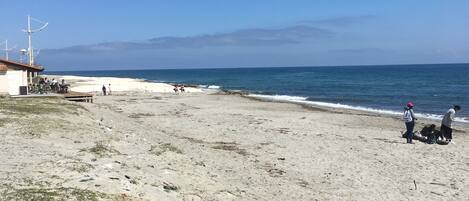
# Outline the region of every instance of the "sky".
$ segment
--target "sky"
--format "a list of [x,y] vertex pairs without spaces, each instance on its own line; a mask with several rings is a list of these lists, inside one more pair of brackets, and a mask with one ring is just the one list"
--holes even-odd
[[[39,51],[36,60],[48,70],[85,70],[211,68],[314,66],[414,64],[443,63],[469,63],[469,1],[465,0],[398,0],[388,1],[366,0],[255,0],[220,1],[216,0],[184,1],[180,0],[142,0],[136,1],[112,0],[40,0],[0,0],[0,42],[8,38],[10,47],[15,47],[10,53],[12,59],[20,60],[19,50],[27,47],[27,36],[22,30],[27,26],[27,15],[49,23],[46,29],[33,34],[33,47]],[[42,25],[34,22],[33,29]],[[0,58],[5,54],[1,51]]]

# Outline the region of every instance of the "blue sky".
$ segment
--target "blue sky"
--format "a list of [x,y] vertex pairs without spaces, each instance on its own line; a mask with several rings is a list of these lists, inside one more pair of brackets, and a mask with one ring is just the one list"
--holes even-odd
[[[151,0],[128,1],[64,0],[59,1],[9,0],[0,0],[2,22],[0,26],[0,40],[8,39],[10,44],[17,46],[17,50],[26,46],[26,35],[21,31],[26,25],[27,14],[50,23],[44,31],[33,34],[34,47],[42,50],[36,60],[50,70],[142,69],[157,68],[207,68],[230,67],[271,66],[313,66],[336,65],[398,64],[417,63],[469,63],[469,0],[417,0],[413,1],[403,0],[384,1],[368,0],[298,0],[286,1],[266,0],[250,1],[246,0],[228,1],[205,0],[195,1],[169,0],[165,1]],[[14,58],[18,58],[18,54],[12,53]]]

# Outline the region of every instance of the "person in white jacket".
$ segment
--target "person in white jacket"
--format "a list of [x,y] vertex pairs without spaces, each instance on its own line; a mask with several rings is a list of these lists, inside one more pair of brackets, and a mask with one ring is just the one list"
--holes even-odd
[[413,144],[412,139],[413,141],[413,136],[414,132],[413,132],[415,124],[415,120],[417,120],[415,117],[413,110],[414,105],[412,102],[408,102],[405,108],[404,109],[403,119],[405,123],[406,129],[405,138],[406,136],[407,142],[408,143]]
[[459,105],[455,105],[454,107],[449,109],[444,115],[441,125],[441,135],[449,141],[453,140],[452,139],[452,122],[454,121],[455,115],[461,108]]

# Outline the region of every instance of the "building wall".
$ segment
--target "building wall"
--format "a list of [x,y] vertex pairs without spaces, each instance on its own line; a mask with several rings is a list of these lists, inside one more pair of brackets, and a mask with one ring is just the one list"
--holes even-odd
[[28,71],[26,70],[22,70],[22,86],[28,86]]
[[0,71],[0,95],[2,95],[9,94],[8,88],[9,89],[7,74],[6,75],[7,71]]
[[23,83],[23,71],[21,70],[8,70],[7,72],[6,70],[6,75],[8,83],[8,94],[11,95],[19,95],[19,87],[21,86],[25,86]]
[[0,61],[0,95],[19,95],[19,90],[20,86],[28,86],[28,72],[27,68],[20,66],[22,65],[15,66],[15,64],[10,65]]

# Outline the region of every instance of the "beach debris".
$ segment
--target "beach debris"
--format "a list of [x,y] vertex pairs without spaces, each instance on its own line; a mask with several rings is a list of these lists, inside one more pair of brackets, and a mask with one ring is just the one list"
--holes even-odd
[[443,196],[445,196],[443,194],[432,191],[429,192],[432,193],[436,195]]
[[94,180],[94,178],[88,177],[90,178],[85,178],[78,181],[80,182],[85,182]]
[[432,182],[428,184],[436,185],[445,186],[447,185],[440,183]]
[[309,183],[308,182],[301,179],[299,179],[297,183],[298,185],[305,188],[308,187]]
[[137,185],[138,184],[136,180],[135,179],[131,179],[131,177],[127,175],[124,175],[125,178],[128,179],[131,184]]
[[179,188],[175,185],[171,183],[165,182],[163,182],[163,189],[168,192],[171,191],[177,191]]
[[101,117],[99,120],[97,120],[98,125],[102,126],[101,125],[103,124],[101,124],[104,120],[105,119]]
[[114,180],[120,180],[120,178],[116,177],[109,177],[109,179]]
[[276,158],[279,160],[285,160],[285,157],[279,157],[281,158]]
[[194,164],[196,165],[206,167],[205,163],[203,161],[199,161]]
[[283,176],[286,172],[283,170],[275,168],[274,168],[267,170],[267,171],[271,177],[278,177]]

